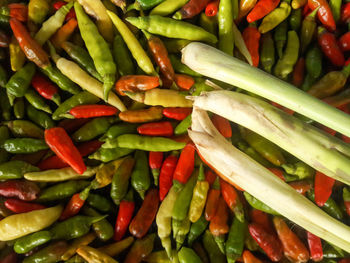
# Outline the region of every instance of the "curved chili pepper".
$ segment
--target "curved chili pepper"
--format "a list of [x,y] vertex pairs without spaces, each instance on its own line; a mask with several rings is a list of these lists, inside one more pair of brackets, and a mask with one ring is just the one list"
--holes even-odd
[[332,63],[336,66],[340,67],[344,65],[345,61],[344,55],[343,54],[339,46],[334,34],[327,32],[324,28],[320,27],[318,29],[318,42],[323,52]]
[[217,175],[216,178],[208,194],[207,201],[205,209],[205,217],[207,221],[211,221],[214,216],[215,216],[218,205],[219,200],[221,191],[220,190],[220,179]]
[[133,199],[133,192],[131,189],[120,203],[117,217],[115,226],[114,239],[114,240],[119,241],[122,239],[128,229],[135,207],[135,203]]
[[256,21],[262,18],[268,14],[277,7],[280,1],[281,0],[259,0],[257,3],[247,16],[247,19],[248,23],[251,23]]
[[230,209],[234,212],[235,216],[238,219],[242,222],[244,222],[244,215],[243,206],[237,193],[233,186],[221,179],[220,178],[220,183],[221,193],[226,203]]
[[169,137],[173,135],[173,127],[169,121],[165,121],[161,122],[153,122],[140,125],[137,129],[138,133],[143,135],[154,136],[160,136]]
[[51,82],[45,78],[40,74],[36,73],[38,74],[35,74],[31,81],[31,84],[36,91],[43,97],[46,99],[54,101],[58,106],[60,103],[60,97],[58,93],[58,88]]
[[305,60],[302,56],[301,58],[299,58],[294,68],[293,73],[293,85],[297,86],[297,87],[301,86],[304,81],[305,65]]
[[313,234],[307,231],[307,238],[310,252],[310,256],[313,261],[316,262],[321,261],[323,258],[323,251],[321,239]]
[[[163,161],[163,156],[164,156],[163,152],[156,152],[150,151],[149,154],[149,166],[151,169],[152,174],[154,179],[154,183],[157,187],[158,185],[158,180]],[[162,199],[161,200],[162,202]]]
[[116,91],[121,95],[125,95],[123,91],[129,91],[133,92],[150,90],[159,86],[159,77],[155,76],[137,75],[127,75],[129,76],[124,76],[122,77],[116,82],[115,87]]
[[68,112],[76,118],[90,118],[106,116],[111,116],[116,115],[118,111],[115,107],[106,105],[95,105],[91,104],[89,105],[80,105],[76,106],[69,110],[70,111]]
[[11,197],[15,197],[21,200],[26,201],[30,201],[35,200],[38,196],[40,190],[38,186],[33,182],[32,182],[25,180],[12,180],[8,181],[5,181],[0,183],[0,196]]
[[[261,34],[258,30],[255,25],[250,24],[249,26],[245,28],[242,35],[245,43],[250,54],[253,62],[253,67],[258,67],[259,63],[259,43]],[[252,13],[254,10],[253,8]]]
[[162,202],[163,200],[169,191],[173,183],[173,175],[177,165],[178,159],[176,155],[170,154],[164,161],[161,168],[159,178],[159,197]]
[[315,175],[314,187],[315,195],[315,201],[317,205],[322,207],[326,202],[328,200],[332,193],[332,189],[335,182],[335,180],[318,171],[317,171]]
[[220,0],[216,0],[209,2],[206,7],[205,12],[206,16],[210,17],[215,16],[217,15],[219,7]]
[[195,83],[195,81],[191,76],[183,74],[175,74],[175,75],[174,79],[176,84],[180,89],[185,90],[190,90],[191,88]]
[[317,14],[320,21],[327,29],[331,31],[335,31],[336,29],[336,25],[333,16],[332,11],[327,1],[325,0],[308,0],[308,7],[312,10],[317,9],[315,8],[319,7]]
[[194,169],[195,153],[195,147],[192,143],[188,143],[183,149],[178,160],[176,168],[174,172],[173,179],[174,180],[181,184],[186,184]]
[[78,25],[78,23],[76,19],[74,18],[72,19],[71,19],[59,29],[56,32],[51,38],[51,42],[55,48],[60,50],[62,48],[62,44],[68,40],[74,32]]
[[174,14],[173,18],[180,20],[183,19],[188,19],[193,17],[200,13],[201,11],[205,9],[210,0],[191,0],[178,11]]
[[191,114],[192,110],[192,108],[186,108],[174,107],[172,108],[164,108],[163,110],[163,114],[165,117],[181,121],[182,120],[186,118],[187,116]]
[[54,151],[56,155],[62,159],[72,167],[77,173],[82,174],[86,169],[86,167],[81,156],[79,152],[66,132],[63,128],[59,127],[55,127],[47,130],[45,130],[45,140],[53,152]]
[[36,210],[38,210],[46,208],[44,205],[33,203],[31,203],[16,199],[7,199],[4,203],[5,207],[15,213],[24,213]]
[[229,121],[226,119],[218,115],[214,114],[211,118],[211,120],[216,128],[220,133],[222,135],[226,138],[231,138],[232,136],[232,129]]
[[90,189],[90,187],[88,187],[81,192],[82,193],[77,193],[73,195],[64,209],[59,219],[60,221],[65,220],[79,213],[85,202],[88,197]]
[[136,191],[137,191],[141,198],[142,199],[144,199],[145,193],[150,187],[151,183],[151,180],[149,172],[148,165],[147,155],[145,151],[141,151],[137,150],[134,155],[134,159],[136,160],[134,168],[131,177],[131,184]]

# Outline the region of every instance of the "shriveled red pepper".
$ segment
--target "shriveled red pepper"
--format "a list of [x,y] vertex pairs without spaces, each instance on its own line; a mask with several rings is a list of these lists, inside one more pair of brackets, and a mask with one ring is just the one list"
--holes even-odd
[[178,120],[180,121],[186,118],[192,112],[192,108],[170,107],[172,108],[164,108],[163,111],[163,115],[168,118]]
[[174,180],[181,184],[185,185],[194,170],[195,152],[195,147],[191,142],[184,147],[182,151],[175,170],[174,173],[173,180]]
[[270,171],[282,180],[285,181],[284,174],[283,170],[282,170],[278,168],[268,168]]
[[169,137],[173,135],[173,128],[172,124],[168,121],[164,121],[160,122],[154,122],[142,124],[139,126],[138,126],[137,130],[139,134],[151,136],[160,136]]
[[176,84],[180,89],[185,90],[190,90],[193,85],[195,84],[195,80],[190,76],[182,74],[175,74],[175,78],[174,79]]
[[211,1],[209,0],[191,0],[186,4],[177,12],[175,14],[173,17],[173,18],[178,19],[188,19],[193,17],[197,15],[206,8],[207,4]]
[[115,107],[107,105],[102,105],[93,104],[89,105],[79,105],[72,108],[69,112],[72,115],[76,118],[90,118],[106,116],[111,116],[115,115],[119,112],[118,111]]
[[312,183],[306,180],[300,180],[302,181],[298,181],[290,182],[289,185],[294,188],[297,192],[304,195],[304,194],[312,188]]
[[[244,29],[242,36],[249,52],[251,56],[253,64],[254,67],[258,67],[259,63],[259,57],[260,59],[259,52],[259,46],[260,38],[261,34],[254,24],[250,24],[249,26]],[[254,6],[254,9],[250,12],[253,12],[255,8]],[[257,4],[258,5],[262,0]]]
[[163,160],[164,155],[163,152],[151,152],[153,151],[149,152],[149,159],[148,157],[149,162],[149,166],[151,169],[152,174],[154,179],[154,183],[157,187],[158,185],[158,181],[160,173],[160,170],[162,166]]
[[58,88],[50,81],[42,75],[40,73],[36,73],[32,79],[31,84],[34,89],[43,97],[46,99],[54,101],[58,106],[60,103],[60,97],[58,92]]
[[217,177],[217,176],[214,172],[209,169],[209,171],[208,169],[205,173],[205,180],[210,184],[208,185],[212,186],[214,182]]
[[173,183],[173,175],[177,165],[178,159],[177,155],[170,154],[164,161],[161,167],[159,178],[159,197],[162,202],[163,200],[169,191]]
[[67,163],[79,174],[83,174],[86,169],[86,167],[80,154],[78,150],[73,143],[71,139],[63,128],[59,127],[56,127],[45,130],[44,138],[46,142],[53,152],[55,152],[57,156],[63,160]]
[[59,29],[51,38],[51,42],[56,49],[61,49],[61,47],[62,43],[68,40],[75,30],[77,28],[78,24],[77,20],[74,18],[72,18]]
[[297,62],[294,68],[293,72],[293,76],[292,83],[297,87],[301,86],[304,81],[305,67],[305,59],[302,57],[300,57]]
[[205,12],[206,16],[210,17],[215,16],[217,15],[219,7],[220,0],[216,0],[209,2],[206,7]]
[[86,187],[82,192],[74,194],[71,198],[66,206],[63,211],[59,219],[60,220],[65,220],[79,213],[85,202],[85,201],[88,197],[90,191],[90,187]]
[[15,213],[24,213],[36,210],[38,210],[46,208],[45,206],[40,204],[27,202],[21,200],[15,199],[7,199],[4,203],[5,207]]
[[58,126],[61,127],[66,130],[67,133],[72,133],[77,130],[85,124],[91,120],[89,119],[82,118],[80,119],[65,119],[60,122],[59,122]]
[[283,219],[279,217],[274,217],[273,222],[279,238],[283,246],[284,254],[287,258],[293,262],[307,262],[309,259],[309,252],[305,246],[295,233],[293,233]]
[[[72,18],[76,18],[76,16],[74,8],[72,8],[68,13],[65,18],[66,21],[70,20]],[[67,2],[62,1],[58,1],[53,4],[53,8],[56,10],[60,9],[61,7],[67,4]]]
[[275,9],[278,5],[280,1],[281,0],[261,0],[257,2],[257,3],[247,16],[247,21],[250,23],[254,22],[262,18],[268,14]]
[[210,190],[209,191],[206,204],[205,211],[205,217],[207,221],[211,221],[215,215],[216,213],[217,208],[221,193],[220,188],[220,179],[217,175],[216,178]]
[[335,31],[336,30],[336,26],[334,18],[330,7],[327,1],[325,0],[308,0],[308,7],[312,10],[317,9],[315,8],[319,7],[317,14],[318,18],[323,25],[329,30],[331,31]]
[[339,41],[339,45],[341,49],[343,52],[350,51],[350,31],[348,32],[347,32],[340,37]]
[[224,235],[229,232],[228,217],[228,211],[227,206],[223,198],[221,196],[218,201],[217,208],[216,212],[214,216],[211,220],[209,225],[209,229],[212,234],[213,234],[214,238],[218,245],[221,251],[224,251]]
[[260,210],[256,209],[252,209],[250,212],[250,218],[252,222],[259,225],[265,229],[268,233],[274,233],[274,231],[271,220],[269,218],[268,214]]
[[38,67],[43,68],[44,68],[50,65],[50,63],[49,58],[47,54],[39,44],[36,40],[33,39],[29,33],[24,25],[16,19],[11,17],[10,21],[10,25],[13,32],[22,50],[25,54],[28,59],[29,60],[35,63]]
[[312,260],[312,261],[317,262],[322,260],[323,258],[323,252],[321,239],[317,236],[307,231],[307,238],[310,252],[310,256]]
[[244,212],[242,203],[234,187],[225,181],[221,179],[220,178],[220,183],[221,193],[226,203],[230,209],[230,210],[234,212],[235,216],[242,222],[244,222]]
[[350,21],[350,3],[346,3],[342,5],[341,10],[341,21],[344,23],[349,23]]
[[243,263],[262,263],[262,261],[254,256],[249,250],[244,250],[242,257],[243,259]]
[[114,239],[116,241],[120,241],[123,237],[128,229],[130,221],[131,221],[132,217],[135,207],[135,203],[133,197],[133,192],[131,189],[120,203],[117,217],[115,226]]
[[336,66],[341,67],[344,65],[345,61],[344,55],[343,54],[336,39],[334,34],[329,32],[324,28],[319,26],[318,31],[318,43],[326,57]]
[[21,200],[26,201],[31,201],[36,199],[37,198],[40,191],[40,188],[33,182],[25,180],[8,180],[10,181],[5,181],[0,183],[0,196],[9,197],[15,197]]
[[281,243],[277,237],[273,234],[272,234],[265,230],[265,228],[256,223],[252,223],[248,225],[249,232],[250,234],[253,238],[264,251],[271,261],[277,262],[278,261],[283,257],[283,248]]
[[125,95],[123,91],[132,91],[130,92],[144,91],[152,89],[157,87],[160,85],[159,81],[159,77],[155,76],[139,75],[128,75],[122,77],[116,82],[115,87],[116,91],[121,95]]
[[229,121],[221,116],[219,115],[213,114],[213,117],[212,115],[211,120],[216,128],[220,133],[220,134],[226,138],[231,138],[232,136],[232,129]]
[[14,18],[18,20],[18,21],[25,22],[28,20],[28,8],[26,4],[18,3],[13,3],[8,5],[9,10],[9,14],[11,18]]
[[322,207],[326,202],[328,200],[332,193],[332,189],[335,182],[335,179],[329,177],[322,173],[318,171],[317,171],[315,175],[314,183],[315,193],[315,201],[317,205]]
[[159,202],[159,194],[157,189],[149,189],[143,201],[142,205],[138,211],[136,215],[131,222],[129,226],[129,230],[132,235],[138,238],[142,238],[146,235],[156,216],[157,210],[158,212]]

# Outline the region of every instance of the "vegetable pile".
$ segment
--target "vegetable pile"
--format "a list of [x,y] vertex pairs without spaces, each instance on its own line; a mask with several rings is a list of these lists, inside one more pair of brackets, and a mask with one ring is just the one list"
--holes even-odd
[[35,0],[0,0],[0,262],[82,262],[97,263],[130,262],[230,263],[238,261],[246,263],[275,262],[335,262],[346,263],[350,261],[350,145],[349,90],[346,85],[350,70],[346,57],[350,49],[350,36],[347,30],[350,14],[350,4],[336,0],[216,0],[84,0],[67,1]]

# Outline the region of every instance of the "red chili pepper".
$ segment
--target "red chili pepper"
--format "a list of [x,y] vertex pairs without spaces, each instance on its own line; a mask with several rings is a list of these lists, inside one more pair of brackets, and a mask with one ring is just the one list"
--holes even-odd
[[91,120],[89,119],[85,119],[81,118],[83,119],[66,119],[59,122],[58,126],[63,128],[68,133],[72,133],[77,130],[85,124]]
[[0,196],[9,197],[15,197],[22,200],[27,201],[31,201],[36,199],[40,191],[40,188],[33,182],[32,182],[25,180],[11,180],[9,181],[1,182],[0,185]]
[[302,56],[301,58],[299,58],[294,68],[293,73],[293,85],[295,85],[297,87],[301,86],[304,81],[305,65],[305,60]]
[[5,207],[15,213],[24,213],[36,210],[38,210],[46,208],[45,206],[40,204],[27,202],[21,200],[15,199],[7,199],[4,203]]
[[285,181],[284,174],[283,170],[282,170],[278,168],[268,168],[270,171],[282,180]]
[[90,189],[90,187],[89,187],[85,189],[80,193],[77,193],[73,195],[63,211],[59,219],[60,221],[65,220],[79,213],[85,202],[85,201],[88,197]]
[[[68,13],[65,18],[65,21],[67,21],[71,19],[72,18],[76,18],[76,15],[73,7]],[[62,1],[58,1],[53,4],[53,8],[56,10],[60,9],[61,7],[67,4],[67,2]]]
[[229,215],[226,203],[222,197],[219,197],[219,199],[216,212],[214,216],[211,220],[209,225],[209,229],[211,233],[212,233],[214,237],[218,237],[227,233],[228,233],[229,229],[228,222],[228,215]]
[[283,257],[283,248],[281,243],[277,237],[273,234],[270,233],[265,230],[265,228],[256,223],[252,223],[248,225],[249,232],[250,234],[253,238],[264,251],[271,261],[277,262],[278,261]]
[[214,182],[217,176],[214,172],[209,169],[209,171],[208,169],[205,173],[205,179],[209,184],[210,186],[213,185]]
[[350,50],[350,31],[346,33],[341,36],[339,40],[339,45],[342,51],[345,52]]
[[115,227],[114,240],[116,241],[120,241],[123,237],[128,229],[130,221],[131,221],[135,206],[135,204],[133,198],[133,192],[134,191],[130,190],[123,200],[120,203],[117,217]]
[[323,28],[319,26],[318,33],[318,42],[323,52],[326,56],[335,66],[341,67],[345,64],[345,59],[343,54],[339,46],[334,34],[327,31]]
[[232,129],[229,121],[221,116],[214,114],[213,115],[211,118],[211,120],[216,128],[220,133],[220,134],[226,138],[231,138],[232,136]]
[[206,204],[205,211],[205,217],[207,221],[211,221],[214,216],[215,216],[218,205],[219,200],[221,192],[220,190],[220,186],[219,177],[217,176],[213,184],[211,189],[209,191]]
[[174,180],[181,184],[185,185],[194,170],[195,152],[195,146],[191,143],[190,143],[186,145],[182,151],[175,170],[174,173]]
[[305,17],[309,15],[312,11],[308,5],[306,4],[305,6],[304,4],[302,16],[305,18]]
[[243,263],[262,263],[262,261],[254,256],[249,250],[244,250],[242,257],[243,259]]
[[142,124],[137,128],[138,133],[142,135],[155,136],[160,136],[169,137],[173,135],[173,127],[169,121],[164,121],[160,122],[154,122]]
[[230,209],[230,210],[234,212],[234,213],[237,218],[238,219],[243,222],[244,220],[244,212],[242,202],[241,202],[237,193],[233,186],[221,179],[220,178],[220,183],[221,193],[226,203]]
[[210,0],[190,0],[187,4],[182,7],[174,16],[174,18],[179,19],[186,19],[191,18],[197,15],[206,8],[206,7]]
[[94,140],[90,141],[81,143],[77,146],[77,148],[81,156],[86,156],[96,151],[100,148],[103,143],[104,142],[102,142],[98,140]]
[[325,0],[308,0],[308,5],[311,10],[313,10],[319,7],[317,14],[318,18],[323,25],[329,30],[331,31],[335,31],[336,30],[336,26],[332,12],[330,7],[327,1]]
[[297,181],[289,183],[290,186],[294,188],[297,192],[304,195],[304,194],[312,188],[312,184],[308,181],[307,180],[303,180],[301,181]]
[[22,50],[25,54],[28,59],[29,60],[34,62],[38,67],[43,68],[44,68],[50,65],[50,63],[49,58],[47,54],[39,44],[31,36],[24,25],[16,19],[11,17],[10,21],[10,25],[13,32]]
[[175,107],[171,108],[164,108],[163,110],[163,114],[165,117],[181,121],[182,120],[186,118],[187,116],[191,114],[192,110],[192,108],[184,108],[178,107]]
[[323,252],[321,239],[317,236],[307,231],[307,236],[310,253],[311,259],[316,262],[321,261],[323,258]]
[[124,76],[122,77],[116,82],[115,87],[116,90],[119,94],[125,96],[124,91],[129,91],[133,92],[142,91],[146,91],[157,87],[160,85],[159,81],[159,77],[155,76],[137,75],[127,75],[129,76]]
[[[249,26],[244,29],[242,36],[249,52],[251,56],[253,64],[254,67],[258,67],[259,63],[259,46],[260,38],[261,34],[255,25],[250,24]],[[264,0],[260,0],[251,12],[247,17],[248,20],[249,15],[254,11],[261,1],[266,1]],[[270,0],[265,0],[270,2],[272,1]],[[280,0],[277,0],[277,5],[279,1]]]
[[347,143],[350,143],[350,137],[346,136],[347,135],[342,135],[342,140]]
[[149,151],[149,165],[151,169],[152,174],[154,179],[154,183],[157,187],[158,185],[158,180],[160,172],[161,166],[162,168],[163,159],[164,155],[163,152],[155,152],[151,151],[150,153]]
[[350,21],[350,3],[346,3],[342,5],[341,10],[341,21],[344,23],[349,23]]
[[269,218],[268,214],[260,210],[256,209],[252,209],[250,212],[250,217],[253,223],[255,223],[261,226],[269,233],[274,233],[274,230],[270,219]]
[[247,21],[250,23],[254,22],[262,18],[268,14],[275,9],[278,5],[280,1],[281,0],[261,0],[257,2],[257,3],[247,16]]
[[159,204],[159,194],[157,189],[150,189],[147,193],[141,206],[136,215],[131,222],[129,226],[129,230],[132,235],[138,238],[142,238],[146,235],[156,216]]
[[173,176],[177,163],[178,159],[177,156],[173,155],[169,155],[164,161],[161,168],[159,178],[159,197],[162,202],[164,199],[171,187],[173,183]]
[[335,180],[334,179],[329,177],[318,171],[317,171],[315,175],[314,187],[315,189],[315,201],[317,205],[322,207],[332,194],[332,189],[335,182]]
[[25,22],[28,20],[28,9],[27,5],[19,3],[11,3],[13,4],[9,4],[8,6],[10,13],[10,17],[13,18],[17,19],[18,21]]
[[45,130],[45,140],[48,145],[51,149],[59,157],[67,163],[79,174],[83,174],[86,169],[86,167],[80,154],[78,150],[74,145],[71,139],[63,128],[59,127],[56,127]]
[[190,76],[182,74],[175,74],[175,79],[174,79],[176,84],[180,89],[185,90],[190,90],[193,85],[195,84],[195,80]]
[[209,2],[205,9],[205,12],[206,16],[210,17],[215,16],[216,16],[218,12],[219,6],[220,1],[219,0],[216,0]]
[[52,82],[47,79],[42,75],[38,73],[36,73],[32,79],[31,83],[33,87],[40,95],[46,99],[54,101],[58,106],[60,103],[60,97],[58,93],[58,89]]
[[116,115],[118,111],[115,107],[106,105],[79,105],[73,108],[68,112],[76,118],[92,118],[96,117],[109,116]]

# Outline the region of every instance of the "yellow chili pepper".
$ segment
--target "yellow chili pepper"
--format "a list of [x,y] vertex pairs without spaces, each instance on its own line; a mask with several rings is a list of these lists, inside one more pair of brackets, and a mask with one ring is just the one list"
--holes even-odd
[[28,6],[28,16],[29,20],[30,20],[37,24],[41,24],[43,22],[47,15],[49,11],[50,7],[49,3],[51,2],[47,0],[30,0]]
[[15,37],[12,37],[11,41],[9,45],[10,61],[12,71],[16,72],[17,71],[22,68],[26,60],[26,57],[24,53],[21,49],[17,40]]
[[159,251],[151,253],[151,254],[144,259],[142,260],[148,263],[178,263],[177,251],[175,250],[173,250],[173,254],[174,256],[172,260],[170,260],[165,250],[161,250],[163,251]]
[[62,255],[61,259],[65,261],[71,258],[76,252],[79,247],[83,245],[87,245],[93,241],[96,237],[96,233],[92,232],[74,240],[66,252]]
[[124,158],[118,159],[103,165],[97,170],[95,179],[92,183],[92,188],[95,189],[102,188],[108,185],[112,182],[112,179],[114,174],[121,164],[125,159],[125,156]]
[[102,252],[94,248],[87,246],[81,246],[77,249],[77,253],[87,261],[87,262],[92,263],[117,263],[119,262],[113,259],[113,258]]
[[279,7],[273,10],[273,11],[263,18],[263,20],[259,27],[259,31],[263,34],[273,29],[287,18],[291,12],[291,8],[290,4],[286,2],[282,2]]
[[112,243],[108,245],[98,248],[98,250],[112,257],[114,257],[118,255],[129,247],[130,247],[133,242],[134,242],[134,238],[131,236],[129,237],[124,239],[118,242]]

